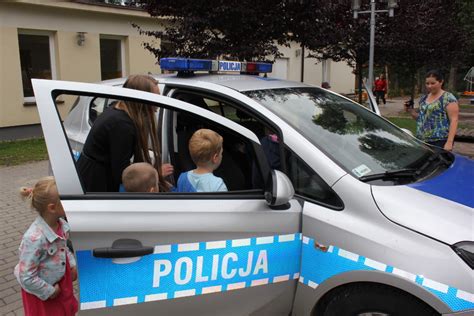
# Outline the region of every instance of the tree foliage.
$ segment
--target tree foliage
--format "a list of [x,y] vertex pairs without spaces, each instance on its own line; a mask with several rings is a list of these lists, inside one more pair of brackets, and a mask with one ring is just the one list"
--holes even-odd
[[[309,50],[309,56],[320,60],[329,58],[338,61],[345,61],[351,66],[366,64],[369,58],[370,23],[368,14],[360,15],[358,19],[354,19],[350,0],[215,0],[201,1],[179,0],[143,0],[138,2],[140,6],[149,12],[151,16],[156,17],[161,25],[159,29],[147,30],[137,26],[141,33],[159,39],[167,45],[156,46],[151,41],[144,45],[158,58],[171,55],[186,57],[241,59],[239,60],[271,59],[280,56],[277,44],[288,45],[292,42],[300,43]],[[474,0],[400,0],[394,17],[390,18],[387,14],[377,14],[375,45],[375,63],[379,65],[387,65],[414,80],[413,75],[421,68],[439,68],[446,70],[454,64],[466,64],[473,63],[474,53]],[[362,1],[363,5],[362,10],[369,10],[370,1]],[[383,9],[385,5],[377,0],[377,9]]]
[[253,1],[249,0],[232,0],[228,1],[220,0],[195,1],[183,0],[167,0],[153,1],[141,1],[142,7],[148,11],[150,15],[159,18],[163,22],[164,30],[146,30],[138,26],[141,33],[157,38],[166,43],[171,43],[171,46],[155,47],[149,43],[145,43],[145,47],[159,57],[170,55],[172,49],[172,54],[187,57],[212,58],[222,56],[244,60],[259,59],[265,59],[269,56],[280,56],[275,42],[283,38],[284,27],[283,23],[275,23],[275,17],[281,15],[282,8],[282,2],[270,0]]

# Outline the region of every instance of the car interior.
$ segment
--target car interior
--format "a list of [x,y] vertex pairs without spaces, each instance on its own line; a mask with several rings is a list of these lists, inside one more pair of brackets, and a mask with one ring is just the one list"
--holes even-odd
[[[260,184],[256,185],[255,179],[261,177],[255,163],[255,157],[250,142],[244,139],[229,129],[224,128],[220,126],[216,126],[209,121],[205,122],[186,112],[175,112],[176,120],[176,125],[174,129],[177,143],[170,152],[171,163],[173,164],[175,172],[175,180],[183,172],[194,169],[195,167],[188,150],[188,144],[189,140],[195,131],[202,128],[212,129],[223,137],[223,157],[221,165],[213,174],[223,179],[229,191],[234,191],[258,189],[262,188]],[[221,110],[228,106],[222,103],[214,103],[200,95],[183,92],[177,92],[172,97],[222,115]],[[174,143],[170,137],[169,144]],[[242,119],[237,117],[237,121]],[[167,135],[171,137],[173,133]]]
[[[202,128],[212,129],[223,137],[223,157],[221,165],[213,174],[223,179],[229,191],[235,191],[263,189],[262,175],[256,165],[255,154],[250,142],[231,130],[208,121],[189,113],[182,111],[176,111],[168,117],[170,121],[165,125],[171,128],[167,133],[170,157],[170,162],[174,167],[173,179],[168,179],[172,182],[176,181],[181,173],[194,169],[195,165],[190,157],[188,146],[189,140],[195,131]],[[264,127],[241,110],[237,110],[225,103],[212,100],[197,94],[180,92],[172,96],[175,98],[221,115],[226,114],[228,118],[252,130],[259,137],[264,135]],[[89,122],[91,126],[99,115],[118,100],[97,97],[90,100],[89,107]]]

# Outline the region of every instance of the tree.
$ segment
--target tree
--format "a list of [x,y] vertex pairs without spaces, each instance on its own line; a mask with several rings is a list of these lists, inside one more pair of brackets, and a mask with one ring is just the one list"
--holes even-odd
[[[200,1],[178,0],[143,0],[131,2],[147,10],[161,25],[161,30],[146,30],[136,25],[142,34],[161,39],[164,44],[156,48],[150,41],[143,45],[158,58],[171,55],[175,56],[205,58],[220,58],[246,60],[260,60],[280,57],[276,44],[287,45],[294,40],[310,51],[309,56],[319,60],[330,59],[337,61],[343,61],[355,68],[361,83],[363,66],[368,63],[369,55],[369,15],[361,15],[358,19],[354,19],[350,0],[263,0],[259,1],[241,0],[218,0]],[[389,18],[387,14],[378,14],[377,19],[375,43],[375,63],[379,65],[388,65],[393,72],[397,72],[400,78],[405,78],[414,93],[415,79],[417,73],[426,68],[440,68],[445,71],[462,63],[471,63],[473,59],[473,12],[474,0],[401,0],[393,18]],[[368,10],[370,2],[364,0],[362,10]]]
[[[369,59],[369,44],[370,40],[369,27],[369,20],[365,18],[354,19],[351,7],[351,1],[329,1],[321,4],[323,20],[321,24],[313,25],[314,30],[309,32],[319,32],[326,35],[308,39],[306,45],[311,51],[309,56],[319,60],[330,59],[336,61],[344,61],[354,69],[358,77],[359,89],[359,102],[363,101],[361,93],[362,87],[362,69]],[[377,37],[381,36],[381,28],[377,28]],[[361,9],[369,9],[364,7]]]
[[[462,25],[472,25],[472,10],[467,10],[474,3],[469,0],[422,0],[416,1],[400,0],[393,19],[384,14],[377,15],[375,43],[375,63],[381,65],[388,65],[402,77],[407,78],[414,94],[415,76],[420,69],[431,68],[438,68],[446,72],[452,64],[464,60],[466,55],[472,56],[472,48],[469,49],[467,43],[472,42],[472,33],[463,29]],[[320,59],[331,58],[337,61],[344,60],[351,66],[356,67],[356,72],[361,76],[361,66],[368,62],[369,48],[369,19],[368,15],[353,19],[349,1],[337,3],[331,7],[326,9],[325,14],[328,19],[329,31],[334,30],[333,37],[326,41],[311,41],[306,44],[313,52],[313,56]],[[362,10],[369,10],[367,0]],[[459,23],[459,16],[464,19],[464,23]],[[342,28],[343,32],[337,31]],[[471,52],[466,54],[466,50]]]
[[455,2],[451,0],[412,1],[402,0],[394,18],[385,20],[387,27],[385,36],[387,40],[378,53],[381,54],[384,63],[391,65],[399,72],[409,78],[412,94],[414,96],[415,77],[418,71],[422,70],[424,72],[430,68],[437,68],[446,73],[454,62],[459,59],[459,50],[463,45],[463,36],[459,23],[455,17],[457,13],[457,7]]
[[155,47],[150,43],[145,43],[145,47],[159,58],[172,54],[184,57],[215,58],[223,56],[232,59],[246,60],[265,59],[271,56],[276,57],[280,56],[276,42],[283,37],[284,25],[275,21],[275,17],[282,16],[282,2],[270,0],[251,1],[247,0],[211,0],[205,1],[165,0],[155,1],[149,0],[140,2],[143,8],[147,10],[151,16],[159,18],[162,22],[163,30],[145,30],[137,25],[140,32],[146,35],[161,39],[161,41],[171,43],[172,46]]
[[[461,45],[455,48],[458,54],[451,66],[449,78],[448,80],[449,88],[454,91],[458,91],[456,84],[458,80],[463,78],[465,74],[474,64],[474,1],[468,0],[455,0],[455,20],[457,21],[460,28],[460,39]],[[457,76],[458,69],[462,70],[461,78]]]

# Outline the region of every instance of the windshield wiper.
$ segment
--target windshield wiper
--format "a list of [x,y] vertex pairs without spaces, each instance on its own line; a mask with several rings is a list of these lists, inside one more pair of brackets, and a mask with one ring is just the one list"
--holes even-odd
[[450,164],[450,162],[444,158],[441,152],[435,152],[428,158],[424,164],[419,167],[417,172],[419,176],[420,175],[421,175],[423,171],[425,171],[436,159],[440,159],[437,162],[436,166],[443,165],[447,166],[447,168]]
[[413,178],[419,175],[418,171],[420,170],[418,169],[406,168],[407,169],[402,169],[390,171],[386,171],[386,172],[368,175],[359,177],[359,180],[365,182],[375,180],[384,179],[409,178]]
[[359,177],[359,180],[365,182],[376,180],[385,179],[410,178],[414,178],[418,177],[437,159],[437,166],[442,165],[449,166],[450,162],[443,157],[442,153],[437,152],[432,155],[418,168],[407,168],[380,173],[363,176]]

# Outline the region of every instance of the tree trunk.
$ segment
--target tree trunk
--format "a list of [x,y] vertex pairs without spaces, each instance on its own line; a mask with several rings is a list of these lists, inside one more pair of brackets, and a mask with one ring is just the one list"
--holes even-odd
[[362,63],[357,62],[359,63],[356,64],[358,83],[358,103],[362,104]]
[[[396,68],[391,67],[391,79],[389,83],[389,85],[391,88],[391,90],[395,92],[400,91],[400,79],[399,81],[400,74],[398,73]],[[393,98],[393,95],[392,96]]]
[[417,77],[417,73],[413,71],[410,75],[410,95],[413,100],[415,99],[416,89]]
[[452,92],[456,92],[456,83],[457,71],[457,67],[453,65],[451,65],[449,73],[448,81],[448,85],[447,89]]
[[426,72],[425,68],[422,68],[417,71],[418,83],[418,93],[425,93],[425,77],[424,77]]

